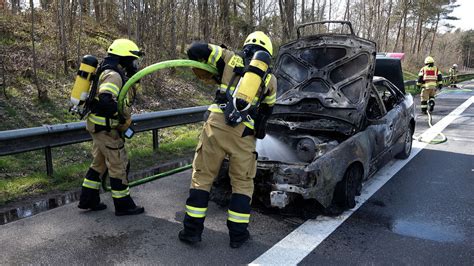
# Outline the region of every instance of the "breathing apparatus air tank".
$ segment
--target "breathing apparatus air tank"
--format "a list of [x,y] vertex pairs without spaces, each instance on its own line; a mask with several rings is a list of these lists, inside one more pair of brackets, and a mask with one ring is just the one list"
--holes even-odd
[[254,54],[244,75],[239,82],[233,94],[233,104],[239,111],[243,111],[248,110],[251,106],[254,99],[262,83],[271,61],[271,57],[269,53],[265,51],[258,51],[254,53]]
[[91,84],[93,77],[98,65],[98,61],[97,58],[91,55],[87,55],[82,58],[80,66],[76,76],[75,82],[72,90],[70,99],[72,104],[72,106],[70,110],[74,112],[78,112],[78,107],[83,104],[86,100],[88,96]]

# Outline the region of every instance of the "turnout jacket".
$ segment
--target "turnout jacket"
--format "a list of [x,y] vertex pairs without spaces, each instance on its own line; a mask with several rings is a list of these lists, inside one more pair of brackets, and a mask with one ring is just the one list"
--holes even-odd
[[[192,60],[203,62],[217,68],[218,74],[213,78],[218,82],[219,86],[216,92],[215,103],[210,106],[208,110],[211,112],[209,116],[208,122],[217,126],[222,126],[223,118],[223,112],[219,105],[227,103],[226,92],[228,88],[233,91],[240,80],[241,76],[237,76],[232,84],[229,84],[234,74],[234,69],[244,67],[244,59],[239,55],[227,49],[214,44],[200,43],[194,42],[187,51],[188,57]],[[242,122],[247,128],[253,131],[257,127],[263,116],[267,118],[272,112],[273,107],[276,101],[277,81],[275,77],[269,74],[264,82],[266,85],[260,87],[252,103],[253,111],[249,113],[250,117]],[[264,86],[264,92],[261,91]],[[259,99],[259,95],[263,96]]]
[[436,66],[425,65],[424,67],[420,69],[418,76],[417,85],[419,86],[424,85],[425,88],[435,88],[438,86],[442,86],[442,75],[441,73]]
[[90,113],[87,118],[87,130],[92,133],[99,132],[104,130],[109,131],[112,129],[120,129],[120,125],[131,118],[131,112],[130,108],[125,108],[123,117],[119,118],[118,107],[118,96],[123,84],[123,79],[121,74],[114,70],[110,69],[106,69],[100,74],[97,91],[97,95],[95,99],[95,103]]

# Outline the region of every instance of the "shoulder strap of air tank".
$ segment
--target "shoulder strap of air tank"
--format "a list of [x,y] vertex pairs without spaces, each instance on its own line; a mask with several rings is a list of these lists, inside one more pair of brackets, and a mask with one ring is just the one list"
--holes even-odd
[[[233,70],[234,74],[234,76],[237,75],[241,77],[243,76],[245,71],[244,72],[245,66],[239,67],[241,66],[235,66]],[[240,58],[244,59],[244,55],[240,50],[239,52],[235,52],[235,55],[240,57]],[[230,84],[232,84],[231,82]]]

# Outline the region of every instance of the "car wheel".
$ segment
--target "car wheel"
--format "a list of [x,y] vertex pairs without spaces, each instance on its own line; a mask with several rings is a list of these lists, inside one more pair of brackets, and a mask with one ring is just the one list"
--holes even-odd
[[342,209],[349,209],[355,207],[356,204],[355,197],[358,193],[358,190],[360,186],[362,178],[362,174],[359,168],[354,166],[350,166],[346,171],[342,180],[337,183],[334,194],[333,204]]
[[410,156],[412,148],[413,140],[413,128],[410,126],[406,133],[404,137],[404,145],[403,149],[400,153],[395,156],[398,159],[406,159]]

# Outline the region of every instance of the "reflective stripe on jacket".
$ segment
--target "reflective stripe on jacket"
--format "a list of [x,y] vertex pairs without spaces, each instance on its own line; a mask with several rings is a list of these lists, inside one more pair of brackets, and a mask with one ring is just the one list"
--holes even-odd
[[[96,100],[98,100],[99,95],[104,93],[111,94],[115,102],[117,102],[119,93],[122,86],[122,79],[119,73],[111,69],[108,69],[101,73],[99,79],[98,86],[98,90]],[[107,127],[108,126],[113,129],[119,125],[119,120],[115,118],[107,117],[100,116],[95,113],[89,113],[87,120],[91,122],[96,125]],[[101,108],[100,104],[95,108],[99,109]]]

